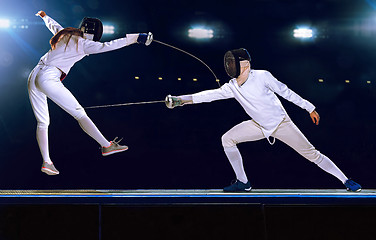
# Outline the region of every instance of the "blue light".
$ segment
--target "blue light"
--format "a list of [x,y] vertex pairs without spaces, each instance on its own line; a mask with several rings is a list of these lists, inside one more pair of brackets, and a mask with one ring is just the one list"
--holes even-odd
[[10,20],[8,19],[0,19],[0,28],[9,28],[10,26]]

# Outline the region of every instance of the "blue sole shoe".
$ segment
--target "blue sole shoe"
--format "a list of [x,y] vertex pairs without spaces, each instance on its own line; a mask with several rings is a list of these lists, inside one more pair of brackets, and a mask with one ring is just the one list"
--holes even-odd
[[346,190],[348,191],[355,192],[360,192],[362,189],[361,185],[350,179],[349,179],[343,184],[346,186]]
[[223,191],[226,192],[247,192],[251,191],[252,188],[250,182],[244,183],[238,180],[235,180],[237,181],[233,184],[229,186],[224,188]]

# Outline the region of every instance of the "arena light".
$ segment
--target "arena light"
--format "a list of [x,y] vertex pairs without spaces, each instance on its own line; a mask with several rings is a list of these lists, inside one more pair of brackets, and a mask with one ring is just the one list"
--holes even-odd
[[103,34],[105,34],[110,35],[115,33],[115,27],[112,25],[103,25]]
[[294,37],[297,38],[304,38],[302,39],[312,38],[313,36],[313,30],[309,28],[296,28],[298,29],[294,29],[293,34]]
[[0,28],[9,28],[10,27],[10,23],[9,19],[0,19]]
[[201,27],[195,27],[197,28],[192,28],[188,30],[188,35],[190,38],[203,39],[210,39],[214,37],[214,30],[210,29],[206,29]]

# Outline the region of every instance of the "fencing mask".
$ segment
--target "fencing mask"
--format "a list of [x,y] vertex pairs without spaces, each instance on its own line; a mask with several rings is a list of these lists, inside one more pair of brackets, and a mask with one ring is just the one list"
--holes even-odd
[[224,56],[224,64],[226,72],[229,76],[233,78],[237,78],[240,74],[240,61],[246,60],[251,61],[251,58],[247,50],[243,48],[232,50],[226,52]]
[[81,22],[79,29],[83,31],[85,39],[86,38],[94,41],[98,41],[101,39],[103,32],[103,26],[102,22],[98,19],[96,18],[84,17]]

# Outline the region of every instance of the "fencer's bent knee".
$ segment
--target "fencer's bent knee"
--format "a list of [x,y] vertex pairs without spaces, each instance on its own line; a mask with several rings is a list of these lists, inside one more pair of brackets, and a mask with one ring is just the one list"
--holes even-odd
[[230,134],[228,132],[226,133],[221,137],[222,145],[225,148],[230,148],[236,146],[236,144],[235,140],[231,138]]

